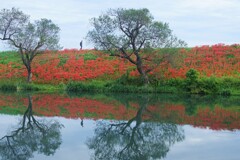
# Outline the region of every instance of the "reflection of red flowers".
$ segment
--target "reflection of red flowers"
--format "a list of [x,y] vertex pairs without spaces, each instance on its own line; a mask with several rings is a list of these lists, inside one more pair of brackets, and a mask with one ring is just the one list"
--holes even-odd
[[[62,116],[68,118],[82,118],[103,119],[107,119],[128,120],[136,116],[137,112],[140,107],[139,105],[133,102],[128,103],[131,107],[127,108],[116,100],[111,100],[104,98],[99,100],[85,97],[79,98],[72,98],[62,95],[41,94],[33,96],[33,110],[35,115],[54,116]],[[155,103],[147,107],[143,112],[142,118],[145,120],[169,122],[180,124],[189,124],[198,127],[208,127],[212,129],[217,130],[227,129],[229,130],[240,129],[240,113],[233,110],[222,108],[216,105],[212,110],[208,107],[199,107],[195,115],[190,116],[185,113],[185,106],[180,104],[155,102]],[[0,95],[0,110],[6,110],[6,106],[10,112],[11,108],[12,109],[20,111],[23,114],[26,109],[28,105],[28,99],[12,95],[10,96],[4,95]]]

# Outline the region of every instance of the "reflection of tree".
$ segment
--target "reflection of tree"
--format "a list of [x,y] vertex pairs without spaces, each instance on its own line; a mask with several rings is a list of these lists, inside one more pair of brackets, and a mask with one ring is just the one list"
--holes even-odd
[[[135,117],[126,122],[124,121],[111,121],[113,122],[105,121],[99,121],[95,130],[95,136],[88,141],[87,144],[89,148],[94,150],[94,159],[102,159],[106,160],[119,159],[125,159],[133,160],[137,159],[141,160],[156,159],[164,158],[172,145],[176,142],[182,141],[184,138],[183,130],[175,124],[167,123],[161,123],[158,116],[158,120],[155,113],[151,113],[147,108],[148,107],[149,97],[144,97],[140,96],[138,99],[139,108],[137,112]],[[125,99],[125,105],[129,106],[128,100]],[[144,118],[142,117],[148,117],[148,119]],[[151,119],[153,117],[154,121]]]
[[33,116],[32,105],[32,100],[31,96],[28,96],[29,105],[25,113],[24,113],[22,121],[20,121],[18,128],[13,131],[8,135],[5,136],[0,139],[0,156],[2,156],[2,159],[17,160],[26,160],[32,157],[34,152],[42,153],[46,155],[53,155],[61,143],[61,137],[60,130],[62,126],[59,122],[53,121],[39,121]]

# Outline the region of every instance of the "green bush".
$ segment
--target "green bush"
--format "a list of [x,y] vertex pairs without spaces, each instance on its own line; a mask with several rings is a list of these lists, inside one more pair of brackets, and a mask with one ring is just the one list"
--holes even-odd
[[110,85],[106,88],[104,90],[105,92],[109,92],[124,93],[152,93],[156,92],[152,87],[148,86],[141,86],[137,87],[132,85],[127,85],[117,84],[114,84]]
[[185,90],[190,93],[199,93],[199,85],[198,78],[199,74],[196,70],[192,69],[190,69],[186,74],[185,86]]
[[186,74],[186,80],[193,82],[197,81],[199,76],[199,72],[194,69],[190,69]]
[[128,86],[121,84],[115,84],[113,85],[112,85],[105,89],[106,90],[110,92],[125,93],[129,93],[134,92],[134,88],[136,87],[132,86]]
[[41,89],[39,87],[33,84],[32,84],[22,83],[24,84],[20,84],[19,86],[21,90],[30,91],[38,91]]
[[210,78],[200,79],[198,82],[199,93],[206,94],[217,94],[219,89],[218,88],[218,83],[216,79],[217,78],[212,77]]
[[120,77],[120,78],[115,81],[116,84],[125,85],[141,86],[143,86],[145,84],[143,79],[140,77],[132,77],[129,75],[129,71],[127,71],[127,72]]
[[217,94],[219,89],[218,88],[218,83],[215,77],[208,78],[204,78],[200,79],[199,76],[199,72],[193,69],[190,69],[186,74],[186,78],[184,87],[187,92],[193,94]]
[[238,78],[228,77],[224,77],[220,79],[220,84],[222,88],[226,88],[226,89],[230,88],[234,88],[232,87],[239,89],[240,89],[240,79]]
[[74,92],[78,92],[91,91],[100,92],[102,88],[101,86],[96,85],[89,83],[91,84],[87,84],[79,82],[71,82],[67,84],[66,89],[67,91]]

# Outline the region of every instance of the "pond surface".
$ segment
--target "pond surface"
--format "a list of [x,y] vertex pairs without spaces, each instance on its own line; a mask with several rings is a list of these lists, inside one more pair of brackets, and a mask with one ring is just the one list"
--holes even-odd
[[177,95],[156,95],[108,94],[78,94],[80,95],[29,93],[0,93],[0,159],[5,160],[26,160],[30,159],[39,160],[85,160],[94,159],[113,160],[115,159],[132,160],[136,159],[141,160],[160,159],[169,160],[200,160],[204,159],[211,160],[240,160],[240,104],[239,97],[212,97]]

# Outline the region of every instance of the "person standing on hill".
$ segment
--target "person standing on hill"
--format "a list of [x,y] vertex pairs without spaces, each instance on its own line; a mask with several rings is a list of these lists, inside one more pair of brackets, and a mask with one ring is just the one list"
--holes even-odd
[[80,43],[80,50],[82,50],[82,40]]

